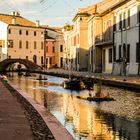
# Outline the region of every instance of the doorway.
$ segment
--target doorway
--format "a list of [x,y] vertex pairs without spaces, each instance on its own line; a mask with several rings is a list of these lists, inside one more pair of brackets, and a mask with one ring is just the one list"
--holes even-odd
[[33,57],[33,61],[36,65],[37,61],[37,56],[35,54]]

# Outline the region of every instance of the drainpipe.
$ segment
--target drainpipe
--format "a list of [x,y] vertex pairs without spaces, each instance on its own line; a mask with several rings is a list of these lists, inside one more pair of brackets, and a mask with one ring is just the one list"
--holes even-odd
[[[115,49],[117,48],[114,47],[115,45],[115,37],[114,33],[115,35],[114,30],[114,25],[116,29],[116,23],[114,23],[114,17],[115,17],[113,13],[113,27],[112,32],[113,30],[113,60],[112,71],[111,75],[113,75],[114,70],[115,66],[114,67],[115,63],[114,60],[115,62],[114,57],[114,49],[116,53],[116,51]],[[116,59],[116,58],[115,57],[115,59]]]
[[[103,53],[102,54],[104,44],[103,45],[101,48],[101,73],[103,73],[103,55],[102,57]],[[103,38],[104,37],[103,28],[104,24],[103,23],[103,18],[101,16],[102,27],[102,43],[104,39]],[[105,63],[104,66],[105,68]]]
[[[121,23],[121,30],[120,28],[121,32],[121,59],[123,55],[123,46],[122,48],[123,44],[123,38],[122,33],[123,35],[122,30],[122,22]],[[120,75],[122,75],[123,69],[123,62],[121,60],[121,66]],[[121,16],[121,22],[122,20],[122,18]]]
[[8,23],[7,30],[7,44],[6,42],[7,46],[7,59],[8,57],[8,35],[9,25]]
[[[139,13],[139,24],[138,22],[139,26],[139,47],[140,45],[140,10]],[[140,60],[137,61],[139,61],[138,64],[138,74],[136,75],[140,75]],[[140,8],[139,7],[139,9],[140,9]]]

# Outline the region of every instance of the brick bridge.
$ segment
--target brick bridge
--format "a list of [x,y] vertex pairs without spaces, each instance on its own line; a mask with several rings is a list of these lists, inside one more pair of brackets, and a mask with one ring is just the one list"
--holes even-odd
[[12,64],[17,63],[17,62],[24,65],[25,67],[31,71],[41,70],[42,68],[42,67],[34,63],[33,62],[26,59],[6,59],[0,62],[0,71],[4,71],[2,72],[6,71],[6,70],[8,67],[9,66]]

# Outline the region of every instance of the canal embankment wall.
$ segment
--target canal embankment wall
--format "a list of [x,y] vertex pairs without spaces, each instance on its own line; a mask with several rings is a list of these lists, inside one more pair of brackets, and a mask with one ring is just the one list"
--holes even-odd
[[66,70],[58,70],[52,69],[54,70],[48,70],[36,71],[35,73],[43,74],[48,75],[56,76],[66,78],[72,77],[76,78],[80,78],[88,81],[90,79],[94,81],[95,82],[99,80],[103,82],[102,83],[103,85],[116,87],[124,89],[128,89],[134,91],[140,91],[140,78],[138,75],[137,77],[131,76],[116,76],[112,75],[98,74],[94,74],[90,73],[90,74],[87,72],[76,72],[74,71],[70,72]]
[[9,82],[4,84],[8,90],[9,89],[12,94],[17,97],[17,99],[25,109],[26,110],[26,114],[28,117],[29,122],[31,123],[31,127],[33,131],[34,137],[35,135],[35,139],[39,140],[46,140],[44,139],[51,140],[62,140],[62,138],[66,140],[74,140],[74,138],[72,136],[65,128],[45,107],[41,105],[36,102],[21,89]]

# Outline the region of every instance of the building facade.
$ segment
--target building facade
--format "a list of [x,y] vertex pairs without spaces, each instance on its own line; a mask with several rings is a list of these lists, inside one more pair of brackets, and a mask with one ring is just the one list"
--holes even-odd
[[0,38],[0,61],[2,61],[7,58],[7,31],[8,25],[7,24],[0,21],[0,27],[1,31]]
[[38,22],[36,23],[30,21],[20,16],[19,13],[15,12],[14,12],[10,15],[0,14],[0,27],[1,33],[3,30],[3,36],[1,38],[3,37],[4,43],[5,44],[4,48],[2,48],[3,51],[5,56],[4,58],[5,60],[6,56],[10,59],[14,58],[27,59],[41,66],[42,65],[44,64],[44,28],[42,28],[40,27]]
[[45,40],[44,53],[44,59],[45,63],[44,67],[47,68],[51,68],[55,66],[55,39],[51,37],[47,36]]
[[79,9],[78,13],[75,16],[73,20],[74,24],[72,29],[68,31],[69,30],[64,31],[65,49],[66,50],[68,51],[66,55],[65,53],[66,60],[68,64],[71,69],[79,71],[84,71],[88,69],[88,36],[87,20],[89,16],[89,15],[85,9]]
[[140,2],[135,0],[127,0],[129,1],[121,2],[120,1],[120,6],[115,8],[113,11],[114,13],[114,56],[114,63],[113,74],[119,74],[123,75],[132,74],[139,74],[140,56],[140,27],[139,23],[140,17]]
[[61,28],[45,27],[44,27],[47,33],[47,36],[44,38],[48,39],[47,38],[53,39],[52,49],[50,49],[54,52],[52,52],[54,56],[53,66],[61,68],[65,67],[64,66],[64,39],[63,35],[62,30]]

